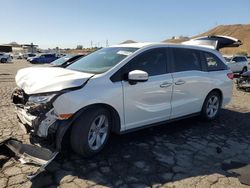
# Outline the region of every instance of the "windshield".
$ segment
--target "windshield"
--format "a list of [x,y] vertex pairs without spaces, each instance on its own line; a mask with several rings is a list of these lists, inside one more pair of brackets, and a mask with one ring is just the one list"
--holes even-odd
[[67,67],[67,69],[90,73],[94,73],[99,74],[105,72],[110,69],[121,61],[125,58],[130,55],[138,49],[138,48],[117,47],[111,47],[109,48],[104,48],[90,54],[84,57]]
[[52,62],[51,61],[51,65],[61,65],[67,61],[74,56],[70,55],[67,55],[65,56],[64,56]]

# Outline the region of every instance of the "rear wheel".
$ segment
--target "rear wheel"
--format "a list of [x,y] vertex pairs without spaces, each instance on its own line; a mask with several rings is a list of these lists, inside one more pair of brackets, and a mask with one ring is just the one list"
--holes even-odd
[[203,119],[209,121],[213,120],[218,116],[221,109],[221,103],[222,98],[219,92],[215,91],[213,91],[209,93],[205,100],[202,108],[201,115]]
[[71,137],[71,146],[74,151],[79,154],[85,157],[89,157],[96,154],[102,150],[106,143],[108,139],[110,131],[111,125],[111,121],[110,114],[108,110],[104,108],[95,108],[97,109],[93,109],[89,110],[82,115],[72,126]]

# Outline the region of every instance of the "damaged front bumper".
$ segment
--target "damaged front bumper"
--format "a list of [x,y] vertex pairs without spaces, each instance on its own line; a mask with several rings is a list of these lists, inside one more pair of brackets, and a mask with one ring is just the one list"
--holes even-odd
[[43,138],[47,138],[50,132],[51,135],[52,134],[56,131],[57,123],[56,124],[57,119],[54,113],[54,111],[53,109],[51,110],[41,117],[30,114],[29,114],[25,108],[16,107],[17,115],[21,123],[20,125],[23,130],[27,133],[28,132],[32,132],[33,135],[36,135]]
[[[63,145],[61,145],[64,135],[70,126],[73,120],[58,120],[54,112],[52,104],[32,104],[28,102],[28,98],[22,90],[17,90],[19,91],[14,91],[12,98],[15,105],[18,118],[21,122],[19,124],[26,134],[30,134],[30,144],[24,144],[20,141],[10,138],[1,142],[0,141],[0,146],[8,149],[14,153],[18,157],[20,162],[24,164],[35,164],[41,167],[35,172],[28,176],[29,179],[36,177],[39,173],[43,171],[48,164],[54,159],[60,151]],[[0,153],[4,150],[0,148]]]
[[21,142],[11,138],[9,139],[4,141],[0,143],[0,152],[4,151],[7,148],[16,155],[14,157],[18,157],[20,162],[23,164],[34,164],[39,166],[38,170],[28,175],[27,178],[31,180],[45,170],[45,167],[49,165],[55,158],[59,152],[45,148],[42,148],[38,146],[26,144],[24,144]]

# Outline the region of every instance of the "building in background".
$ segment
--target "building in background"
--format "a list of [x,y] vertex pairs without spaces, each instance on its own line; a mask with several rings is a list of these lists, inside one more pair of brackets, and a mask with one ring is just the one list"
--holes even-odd
[[33,43],[29,44],[22,44],[22,48],[27,52],[25,53],[37,53],[38,45],[34,45]]
[[10,45],[0,45],[0,52],[8,52],[6,53],[12,52],[12,46]]
[[21,54],[28,53],[37,53],[38,51],[38,45],[34,45],[33,43],[29,44],[19,44],[15,42],[11,42],[11,43],[4,45],[0,45],[0,52],[13,52],[11,53],[16,54],[23,53]]

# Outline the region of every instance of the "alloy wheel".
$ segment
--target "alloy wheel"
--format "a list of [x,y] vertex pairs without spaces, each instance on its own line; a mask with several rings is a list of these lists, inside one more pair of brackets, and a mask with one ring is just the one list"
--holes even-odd
[[216,116],[217,113],[219,108],[220,102],[219,97],[214,95],[212,96],[211,96],[207,103],[207,109],[206,107],[207,116],[210,118],[214,118],[212,117]]
[[88,141],[89,147],[93,150],[97,150],[102,147],[106,139],[108,134],[108,130],[109,124],[108,117],[107,117],[104,115],[100,115],[96,117],[92,123],[88,134]]

